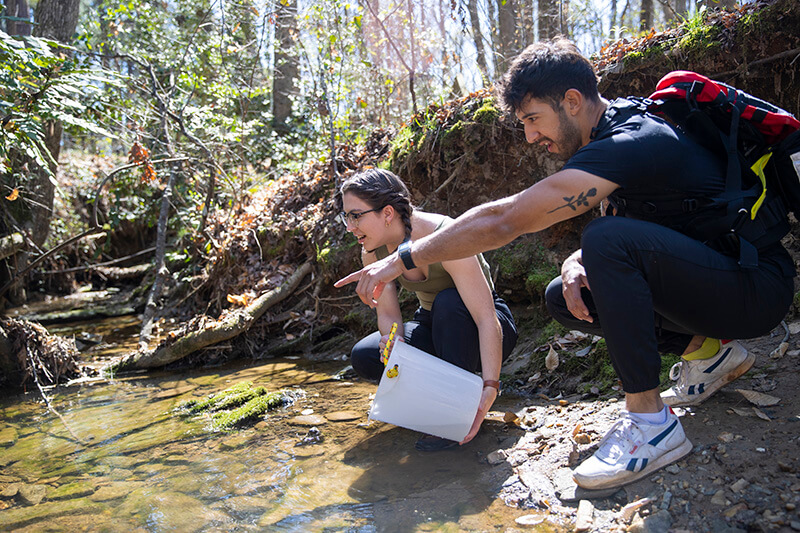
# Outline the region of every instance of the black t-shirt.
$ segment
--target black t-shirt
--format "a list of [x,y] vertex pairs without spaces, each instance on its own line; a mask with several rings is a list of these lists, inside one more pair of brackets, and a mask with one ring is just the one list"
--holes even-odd
[[[668,202],[680,202],[686,199],[712,199],[724,193],[726,177],[726,160],[695,142],[666,121],[648,113],[634,112],[625,120],[609,119],[609,125],[602,126],[614,111],[607,111],[600,127],[599,137],[578,150],[562,168],[581,170],[615,183],[621,186],[608,197],[613,206],[651,201],[663,206]],[[692,233],[698,222],[717,216],[713,211],[682,214],[644,214],[640,211],[624,215],[651,221],[674,229],[691,237],[703,239]],[[760,252],[761,258],[768,258],[779,264],[785,275],[794,275],[794,267],[787,253],[779,243]],[[623,103],[624,99],[618,99],[608,108]]]
[[581,170],[616,183],[621,187],[614,196],[634,196],[638,198],[673,196],[700,198],[712,198],[723,192],[725,187],[725,162],[705,148],[694,142],[667,122],[649,113],[635,113],[625,121],[613,125],[605,137],[592,141],[577,151],[564,167]]

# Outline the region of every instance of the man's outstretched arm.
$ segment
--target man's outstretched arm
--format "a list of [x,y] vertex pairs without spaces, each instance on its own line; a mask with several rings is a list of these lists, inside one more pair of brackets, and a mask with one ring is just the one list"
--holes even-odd
[[[520,193],[470,209],[445,228],[413,243],[411,247],[411,257],[417,266],[458,259],[503,246],[522,234],[540,231],[556,223],[581,214],[593,208],[618,187],[615,183],[579,170],[569,169],[557,173],[537,183]],[[362,269],[336,282],[335,286],[339,287],[349,283],[358,282],[357,291],[363,302],[373,307],[386,282],[393,280],[405,270],[397,252]]]

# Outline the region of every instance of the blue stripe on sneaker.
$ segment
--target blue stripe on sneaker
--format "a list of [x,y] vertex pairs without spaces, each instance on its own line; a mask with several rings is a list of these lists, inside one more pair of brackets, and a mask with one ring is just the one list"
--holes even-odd
[[695,394],[694,388],[695,386],[691,384],[688,390],[688,394],[691,395]]
[[703,394],[704,392],[704,383],[700,383],[698,386],[698,392],[699,394]]
[[643,458],[642,460],[642,464],[640,470],[644,470],[648,462],[648,460],[647,458]]
[[674,430],[678,423],[676,419],[668,428],[652,439],[647,443],[651,445],[656,445],[662,441],[666,436]]
[[637,460],[636,458],[632,458],[629,462],[626,468],[628,471],[635,472],[636,470],[636,464]]
[[726,350],[720,357],[717,362],[710,366],[705,370],[704,369],[704,373],[710,373],[714,371],[727,357],[731,351],[733,349],[729,347]]

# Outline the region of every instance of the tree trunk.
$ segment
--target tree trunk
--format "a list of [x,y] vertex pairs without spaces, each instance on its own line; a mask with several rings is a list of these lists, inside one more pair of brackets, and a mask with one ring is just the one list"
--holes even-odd
[[291,97],[295,92],[295,81],[298,76],[298,64],[295,39],[297,32],[297,0],[289,0],[277,3],[277,20],[275,28],[275,63],[273,77],[272,95],[273,107],[273,127],[280,132],[286,132],[289,128],[288,122],[292,115],[292,104]]
[[653,0],[641,0],[640,26],[639,27],[640,31],[647,31],[653,27]]
[[[35,11],[36,25],[33,32],[34,36],[48,38],[62,43],[69,44],[73,37],[77,26],[80,4],[80,0],[40,0]],[[34,202],[31,209],[30,232],[31,239],[37,246],[41,246],[47,238],[52,214],[54,195],[54,186],[50,176],[45,169],[39,169],[35,174],[30,185]],[[55,174],[60,151],[62,132],[62,126],[60,122],[52,121],[44,124],[45,142],[54,162],[49,169],[50,173]],[[60,49],[58,53],[70,53],[65,49]]]
[[[5,16],[29,20],[30,18],[30,11],[27,0],[6,0],[5,5]],[[6,20],[6,34],[17,36],[31,36],[31,24],[22,21],[12,20]]]
[[501,73],[505,71],[510,63],[519,51],[519,41],[518,30],[516,22],[517,18],[517,5],[516,0],[497,0],[499,47],[496,54],[497,73]]
[[477,53],[476,60],[478,67],[482,75],[486,78],[488,78],[488,71],[484,46],[484,37],[480,25],[480,21],[478,11],[477,0],[468,0],[468,10],[470,15],[473,38]]
[[535,40],[534,26],[535,16],[534,5],[532,0],[523,0],[521,3],[519,13],[519,49],[522,50]]
[[538,29],[537,36],[539,41],[550,39],[559,34],[559,4],[558,0],[538,0]]

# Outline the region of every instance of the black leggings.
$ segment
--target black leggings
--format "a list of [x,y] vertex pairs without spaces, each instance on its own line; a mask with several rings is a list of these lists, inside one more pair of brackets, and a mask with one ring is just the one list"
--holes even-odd
[[783,319],[792,301],[793,281],[781,267],[784,257],[772,258],[787,253],[779,248],[772,254],[760,254],[758,268],[742,269],[735,258],[724,255],[693,239],[660,225],[626,218],[609,216],[594,220],[585,228],[582,238],[582,259],[591,291],[584,288],[581,294],[595,322],[590,323],[575,318],[566,307],[560,277],[552,281],[546,291],[547,308],[555,319],[566,327],[605,337],[612,364],[627,393],[643,392],[659,386],[660,352],[683,353],[694,334],[722,339],[750,338],[766,334]]
[[[404,341],[415,347],[469,371],[474,372],[480,370],[480,357],[478,328],[455,287],[438,292],[430,311],[420,308],[416,312],[413,320],[404,323]],[[375,332],[356,343],[351,352],[351,362],[354,369],[360,376],[375,381],[380,379],[384,366],[380,361],[380,332]],[[516,326],[510,311],[504,301],[495,294],[494,301],[497,316],[501,326],[503,335],[503,361],[507,358],[516,344],[517,338]]]

